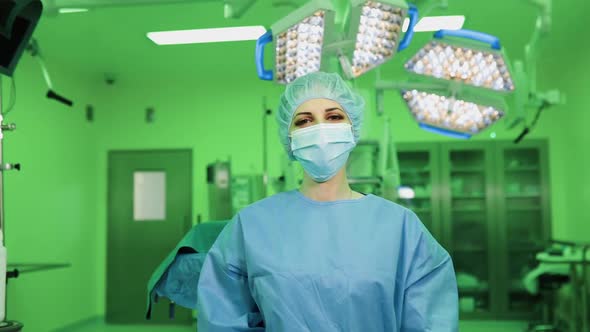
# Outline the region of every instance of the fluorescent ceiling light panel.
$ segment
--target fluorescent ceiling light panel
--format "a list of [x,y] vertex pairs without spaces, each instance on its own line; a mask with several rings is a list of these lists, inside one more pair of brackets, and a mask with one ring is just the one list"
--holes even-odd
[[[414,28],[414,32],[425,32],[443,30],[458,30],[462,28],[465,21],[465,16],[459,15],[455,16],[438,16],[424,17],[418,22]],[[409,20],[410,19],[406,18],[403,24],[402,31],[405,32],[407,31],[409,24]]]
[[245,26],[241,27],[216,28],[204,29],[156,32],[151,32],[147,34],[148,38],[158,45],[193,44],[196,43],[205,43],[222,42],[237,41],[256,40],[266,32],[266,29],[262,26]]
[[86,12],[89,10],[86,8],[61,8],[57,11],[61,14],[78,13],[82,12]]

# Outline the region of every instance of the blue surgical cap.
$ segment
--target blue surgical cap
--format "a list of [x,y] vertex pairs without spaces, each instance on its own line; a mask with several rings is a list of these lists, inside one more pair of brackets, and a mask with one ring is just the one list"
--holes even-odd
[[294,159],[290,146],[289,129],[295,112],[298,107],[308,100],[322,98],[329,99],[339,103],[347,114],[352,124],[355,143],[359,141],[360,137],[360,129],[362,124],[364,105],[364,99],[357,93],[352,90],[338,74],[334,73],[314,72],[298,78],[288,85],[281,97],[279,106],[276,118],[278,123],[280,140],[291,159]]

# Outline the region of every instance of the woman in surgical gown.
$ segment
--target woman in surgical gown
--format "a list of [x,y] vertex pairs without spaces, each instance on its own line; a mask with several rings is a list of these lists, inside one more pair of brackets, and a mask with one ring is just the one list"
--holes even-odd
[[229,331],[367,331],[442,332],[458,330],[458,294],[453,265],[448,253],[438,244],[413,212],[385,199],[352,191],[348,184],[345,163],[359,139],[364,102],[338,75],[319,72],[302,76],[287,86],[281,98],[277,116],[280,138],[289,156],[300,162],[306,172],[300,190],[280,193],[242,209],[224,229],[205,259],[198,285],[198,332]]

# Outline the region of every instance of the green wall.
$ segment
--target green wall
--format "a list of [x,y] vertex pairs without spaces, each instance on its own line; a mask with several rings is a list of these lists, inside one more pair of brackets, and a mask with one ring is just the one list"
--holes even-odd
[[[129,149],[192,148],[194,152],[194,202],[193,221],[199,213],[206,221],[208,216],[205,168],[208,163],[231,157],[233,173],[260,173],[262,169],[262,124],[264,95],[269,107],[275,111],[282,87],[256,79],[252,57],[254,44],[247,42],[189,46],[205,56],[190,63],[180,56],[188,46],[153,48],[160,55],[167,54],[178,63],[178,70],[163,73],[123,71],[114,85],[106,85],[99,76],[70,70],[64,63],[51,67],[57,89],[78,102],[73,110],[44,98],[45,88],[37,64],[25,55],[16,72],[18,105],[6,120],[19,126],[18,132],[5,134],[6,161],[23,163],[22,173],[6,173],[6,204],[7,240],[10,262],[72,263],[72,268],[23,275],[9,284],[9,316],[25,322],[29,331],[48,331],[60,326],[104,313],[106,286],[106,241],[107,153],[112,150]],[[539,85],[541,89],[558,88],[567,95],[567,104],[546,110],[529,138],[547,138],[550,145],[553,232],[557,238],[590,241],[590,216],[586,205],[590,200],[589,157],[590,136],[585,124],[590,123],[588,89],[590,77],[585,60],[590,54],[590,49],[578,42],[577,33],[583,30],[584,17],[590,12],[583,0],[567,0],[555,5],[553,30],[544,43],[539,61]],[[527,3],[504,0],[501,7],[495,2],[452,1],[450,13],[465,13],[468,17],[467,27],[491,32],[499,36],[512,59],[522,58],[522,49],[532,30],[534,15]],[[410,116],[397,93],[388,92],[385,97],[386,114],[392,118],[394,139],[399,142],[434,141],[447,139],[420,130]],[[375,139],[380,132],[380,120],[375,116],[374,93],[370,87],[376,76],[372,72],[354,83],[368,100],[367,117],[362,137]],[[271,177],[279,174],[282,148],[277,141],[275,119],[269,118],[269,164]],[[403,74],[400,64],[429,38],[426,34],[418,35],[412,47],[382,69],[383,77],[394,78]],[[63,21],[46,21],[38,30],[44,44],[64,42],[52,32],[58,25],[65,30]],[[502,123],[492,129],[498,133],[497,139],[514,139],[519,131],[506,131]],[[86,104],[93,104],[95,111],[95,122],[86,123],[83,112]],[[150,106],[156,110],[154,123],[145,123],[145,110]],[[83,19],[72,19],[71,30],[83,24]],[[490,140],[487,132],[474,140]],[[181,68],[190,68],[190,73],[183,74]],[[111,13],[116,14],[116,10],[104,12],[105,17]],[[150,61],[147,53],[144,58],[136,60]]]
[[[98,101],[97,106],[97,127],[100,134],[97,143],[97,154],[99,169],[95,180],[98,190],[99,204],[105,208],[98,211],[98,222],[101,228],[97,235],[98,268],[104,269],[106,265],[106,243],[107,152],[113,150],[142,149],[165,149],[188,148],[193,149],[193,188],[193,222],[200,213],[204,220],[208,220],[206,177],[206,165],[217,160],[232,159],[232,173],[262,173],[262,152],[260,148],[262,141],[262,95],[269,94],[269,103],[275,104],[279,90],[253,78],[249,80],[240,78],[228,82],[216,79],[215,75],[204,77],[184,82],[172,78],[138,82],[128,85],[124,83],[108,86],[100,83],[95,90],[97,96],[109,96]],[[155,111],[155,123],[145,122],[145,111],[146,107],[153,107]],[[106,287],[105,273],[98,275],[99,294],[104,294]],[[276,140],[268,139],[274,151],[279,148]],[[99,297],[99,308],[104,308],[104,299]],[[273,122],[270,127],[275,128]]]
[[[86,122],[81,103],[74,108],[69,108],[45,98],[46,88],[40,68],[30,57],[24,57],[15,74],[17,93],[16,107],[5,117],[5,122],[17,124],[17,131],[4,134],[5,162],[21,162],[23,171],[4,172],[5,188],[6,245],[9,263],[39,263],[43,264],[70,263],[71,268],[27,273],[22,273],[18,279],[10,280],[8,286],[8,318],[26,322],[26,331],[48,331],[61,325],[95,315],[97,311],[96,301],[99,295],[96,285],[98,278],[105,272],[96,264],[98,220],[97,211],[103,208],[97,204],[96,176],[98,172],[96,148],[96,127]],[[90,91],[83,78],[57,67],[51,67],[56,91],[77,102],[87,99]],[[8,78],[3,77],[4,105],[8,103],[10,94]]]

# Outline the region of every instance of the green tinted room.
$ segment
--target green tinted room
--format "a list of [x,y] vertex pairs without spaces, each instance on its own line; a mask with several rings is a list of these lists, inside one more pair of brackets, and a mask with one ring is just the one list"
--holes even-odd
[[[278,128],[274,118],[285,85],[258,78],[255,57],[256,40],[159,46],[146,36],[148,32],[245,26],[270,26],[306,3],[300,0],[204,1],[92,1],[85,12],[58,13],[59,1],[48,1],[32,37],[38,44],[38,55],[25,50],[12,77],[0,74],[3,124],[16,124],[16,130],[3,130],[4,244],[8,252],[8,270],[21,269],[19,277],[7,280],[6,319],[23,323],[25,332],[195,331],[194,312],[176,306],[176,320],[168,319],[168,302],[155,304],[157,318],[145,320],[147,285],[152,272],[193,225],[227,219],[242,206],[285,189],[285,152],[277,137]],[[507,117],[468,139],[459,139],[421,130],[397,88],[378,91],[376,81],[402,81],[409,76],[404,64],[432,39],[432,32],[416,32],[410,46],[379,67],[347,82],[366,99],[362,142],[380,142],[384,136],[384,124],[397,156],[402,185],[412,187],[414,199],[398,199],[398,203],[413,209],[433,235],[451,253],[460,284],[460,331],[527,331],[528,324],[541,319],[546,297],[528,295],[519,282],[538,265],[534,255],[550,246],[550,239],[581,245],[590,243],[590,135],[589,130],[590,44],[585,42],[590,4],[587,0],[552,1],[550,30],[540,38],[536,54],[536,91],[559,91],[560,101],[543,109],[533,127],[538,107],[527,107],[523,122],[508,128],[516,107],[513,95],[505,95]],[[481,1],[457,0],[444,1],[422,0],[415,3],[419,11],[428,12],[428,16],[465,15],[464,28],[497,35],[510,62],[525,59],[525,46],[533,35],[540,1],[516,0]],[[142,233],[114,225],[119,199],[130,202],[124,209],[132,210],[132,182],[118,183],[118,166],[143,171],[163,169],[186,176],[168,177],[167,197],[183,204],[185,211],[174,216],[171,232],[163,222],[160,229]],[[580,312],[582,305],[571,298],[588,298],[589,288],[575,296],[568,282],[553,294],[572,307],[562,314],[572,318],[561,331],[589,331],[590,311]],[[240,200],[214,192],[211,177],[212,165],[231,165],[231,185],[251,193]],[[46,96],[48,88],[43,71],[43,64],[51,77],[52,89],[74,103],[71,107]],[[246,3],[238,18],[224,18],[228,4],[238,8]],[[266,46],[265,68],[273,68],[272,47]],[[265,173],[269,176],[266,191],[255,187]],[[513,142],[527,125],[531,132],[517,144]],[[373,192],[372,185],[357,184],[358,191]],[[7,169],[6,164],[20,164],[20,170]],[[139,294],[129,291],[127,284],[141,289]],[[224,213],[213,210],[234,204]],[[332,1],[341,7],[348,1]],[[461,286],[476,281],[477,287]],[[526,87],[516,85],[514,94]],[[519,249],[524,242],[534,245]]]

